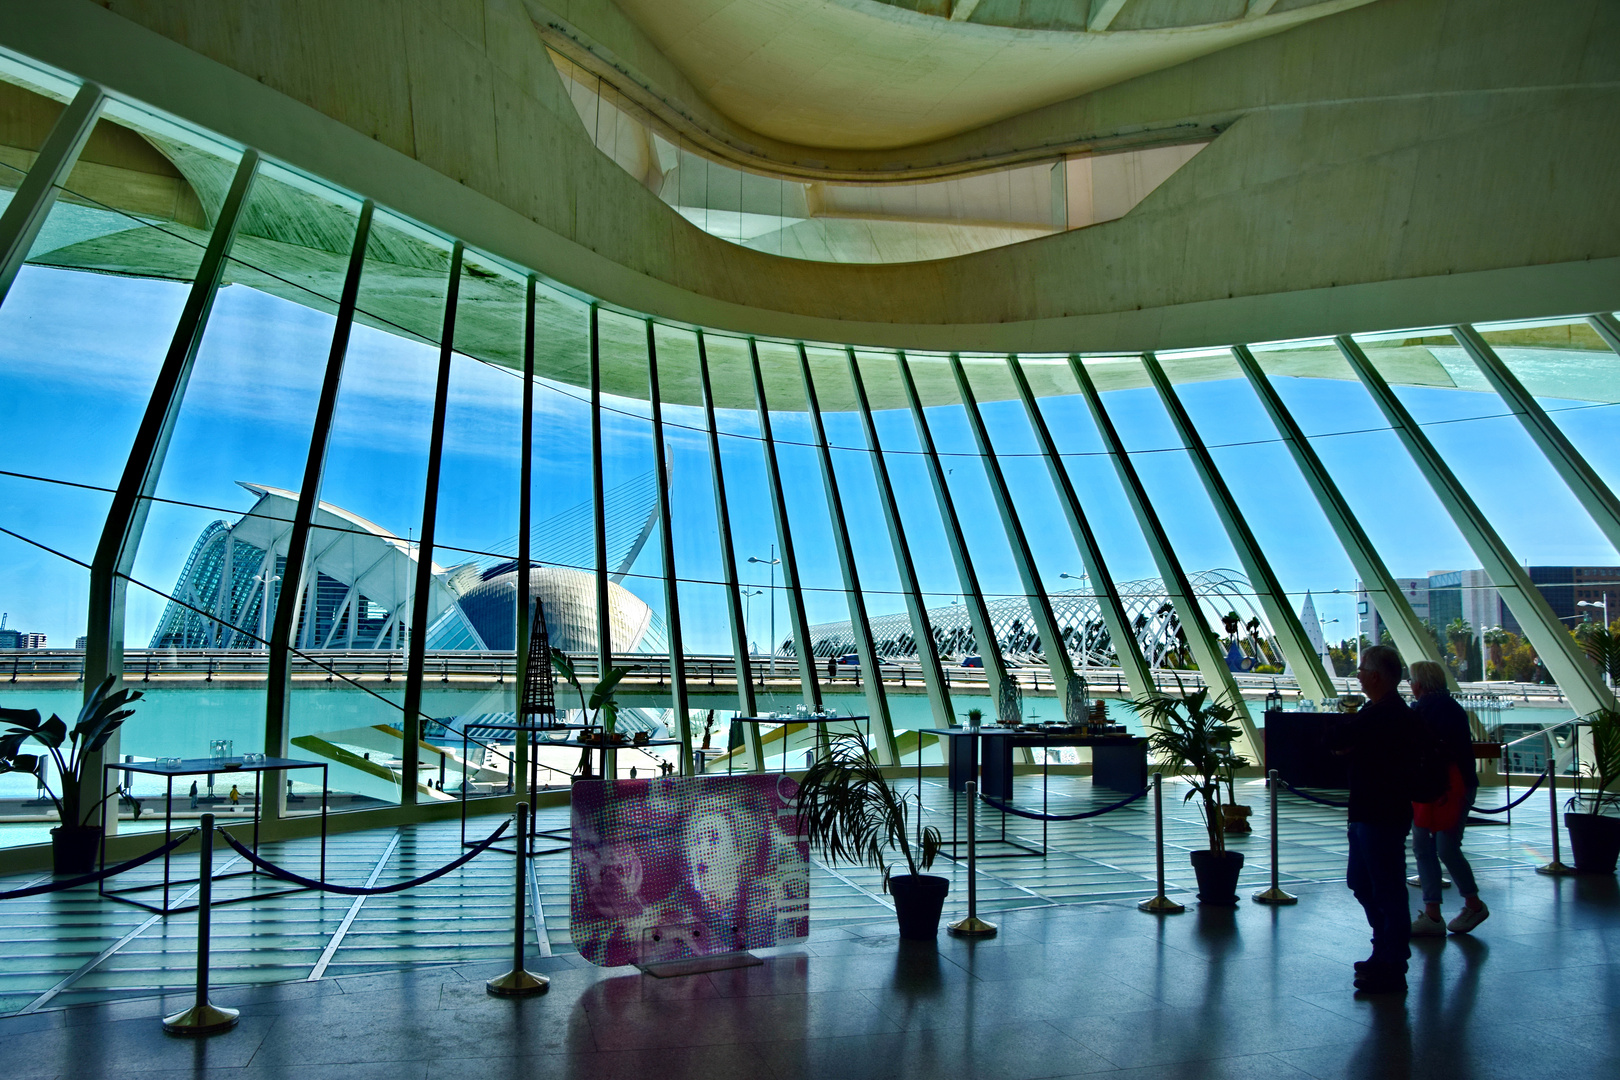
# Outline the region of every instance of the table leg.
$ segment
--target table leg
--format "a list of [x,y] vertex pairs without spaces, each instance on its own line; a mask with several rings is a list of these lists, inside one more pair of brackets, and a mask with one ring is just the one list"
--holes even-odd
[[324,882],[326,876],[326,864],[328,829],[328,801],[329,779],[329,766],[324,764],[321,766],[323,777],[322,787],[323,791],[321,815],[320,876]]
[[[172,801],[173,775],[167,778],[167,801],[164,842],[169,843],[171,839],[172,819]],[[166,914],[169,910],[170,854],[166,853],[164,857],[164,892],[162,908]]]

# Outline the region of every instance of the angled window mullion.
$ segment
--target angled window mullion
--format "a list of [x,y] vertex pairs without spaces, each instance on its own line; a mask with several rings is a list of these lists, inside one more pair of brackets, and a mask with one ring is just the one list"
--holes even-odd
[[1049,598],[1039,577],[1025,532],[1014,505],[1002,470],[959,356],[952,352],[950,364],[984,471],[1000,516],[1017,570],[1025,592],[1055,687],[1060,710],[1066,702],[1074,675],[1065,643],[1059,633]]
[[611,620],[606,545],[605,482],[604,473],[599,308],[594,302],[589,309],[589,389],[591,416],[592,506],[595,552],[595,602],[597,625],[597,653],[598,679],[604,677],[612,666]]
[[[932,715],[940,727],[951,727],[953,717],[951,701],[931,623],[918,581],[914,562],[905,537],[903,524],[854,349],[846,346],[847,363],[867,442],[874,475],[916,643],[916,650]],[[917,738],[919,759],[921,754],[921,735]]]
[[1002,690],[1007,675],[986,603],[982,594],[956,511],[912,374],[909,360],[903,351],[896,354],[897,364],[927,467],[949,547],[987,680],[987,690],[999,713]]
[[1616,320],[1613,314],[1606,312],[1589,315],[1586,320],[1604,340],[1613,351],[1620,355],[1620,320]]
[[[1362,582],[1369,598],[1389,628],[1397,649],[1410,660],[1423,659],[1441,663],[1441,658],[1433,639],[1416,614],[1315,451],[1248,347],[1236,344],[1231,351],[1291,455]],[[1455,689],[1454,677],[1446,667],[1448,683]]]
[[[519,711],[515,718],[519,726],[529,721],[521,711],[529,673],[528,664],[531,632],[532,486],[533,455],[532,451],[536,321],[537,275],[530,273],[526,279],[519,482],[517,560],[518,566],[515,638],[515,667]],[[533,797],[528,788],[530,746],[528,732],[520,730],[514,733],[513,789],[520,799]],[[550,678],[550,657],[543,660],[547,667],[546,678]]]
[[1342,334],[1335,339],[1341,352],[1377,404],[1507,604],[1550,672],[1580,714],[1615,706],[1615,698],[1542,595],[1440,455],[1357,343]]
[[898,752],[881,671],[879,667],[842,501],[805,346],[799,342],[798,352],[808,411],[817,450],[829,515],[846,593],[852,628],[861,665],[866,670],[865,693],[880,745],[878,755],[884,764],[899,764]]
[[[722,466],[719,437],[704,334],[697,330],[699,371],[709,450],[718,535],[734,655],[734,666],[740,714],[749,718],[757,714],[750,657]],[[744,737],[750,768],[758,772],[764,768],[764,756],[758,725],[745,725]]]
[[1308,637],[1301,620],[1288,603],[1286,594],[1204,443],[1154,353],[1143,355],[1144,368],[1186,449],[1256,595],[1259,604],[1278,636],[1303,692],[1317,698],[1330,698],[1338,693]]
[[[750,337],[748,342],[757,409],[764,445],[767,480],[781,553],[781,561],[789,608],[789,618],[794,638],[803,693],[807,704],[819,709],[822,702],[796,559],[772,430],[770,414],[756,342]],[[826,746],[825,725],[818,725],[818,740],[824,752]]]
[[1008,365],[1053,483],[1057,491],[1089,581],[1095,590],[1104,622],[1115,645],[1115,652],[1134,697],[1149,695],[1155,687],[1150,667],[1134,631],[1115,582],[1109,573],[1101,548],[1081,505],[1068,471],[1017,358],[1009,356]]
[[1264,750],[1256,727],[1234,679],[1209,630],[1202,609],[1135,468],[1079,354],[1070,354],[1069,365],[1108,451],[1177,615],[1205,682],[1213,692],[1217,687],[1235,710],[1255,760],[1261,760]]
[[[0,218],[0,305],[4,301],[33,244],[49,215],[58,193],[66,183],[97,123],[106,99],[99,86],[86,82],[59,115],[37,156]],[[87,686],[94,686],[87,677]]]
[[440,345],[440,354],[430,435],[421,532],[417,553],[416,578],[409,635],[407,678],[404,697],[403,752],[401,775],[401,802],[408,807],[417,803],[422,691],[427,631],[433,588],[433,561],[441,467],[459,293],[464,250],[461,241],[456,241],[452,249]]
[[[374,207],[370,199],[363,203],[340,297],[327,362],[314,417],[305,468],[293,520],[287,539],[287,558],[280,593],[272,593],[271,583],[278,545],[273,541],[265,556],[265,597],[261,604],[268,605],[271,595],[277,596],[267,647],[267,677],[265,751],[272,757],[285,757],[290,751],[289,697],[291,641],[301,590],[299,586],[307,564],[309,536],[318,500],[366,254]],[[284,787],[278,779],[270,789],[277,794],[265,804],[264,813],[278,818],[284,810]]]
[[1453,326],[1453,334],[1509,408],[1616,550],[1620,552],[1620,501],[1479,333],[1471,326]]
[[653,319],[646,319],[646,329],[650,406],[655,472],[656,508],[661,546],[661,562],[668,628],[671,698],[681,752],[680,775],[690,775],[693,765],[693,752],[678,591],[678,581],[674,553],[668,472],[664,443],[661,397]]
[[[121,678],[123,669],[125,605],[128,581],[175,425],[258,164],[258,154],[248,149],[243,155],[194,278],[110,505],[90,568],[83,681],[88,696],[109,676]],[[95,794],[86,805],[99,802],[102,778],[98,767],[80,771]],[[117,734],[100,750],[103,756],[118,753]]]

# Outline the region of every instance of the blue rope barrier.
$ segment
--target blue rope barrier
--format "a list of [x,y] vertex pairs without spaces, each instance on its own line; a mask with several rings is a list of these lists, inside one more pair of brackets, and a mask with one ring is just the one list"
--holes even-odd
[[199,830],[193,829],[166,844],[132,860],[96,871],[64,880],[49,882],[8,892],[0,893],[0,901],[20,898],[65,890],[96,882],[135,869],[172,851],[197,834]]
[[1502,807],[1490,809],[1471,808],[1470,813],[1489,814],[1497,814],[1506,812],[1523,802],[1538,789],[1546,778],[1546,774],[1544,771],[1523,795]]
[[1068,815],[1052,815],[1023,810],[1004,804],[981,793],[979,797],[986,804],[1000,811],[1031,820],[1054,821],[1058,822],[1079,820],[1099,816],[1119,809],[1145,796],[1149,789],[1145,788],[1140,791],[1106,807]]
[[417,878],[380,887],[347,886],[334,884],[304,877],[263,859],[221,829],[220,834],[239,855],[271,876],[311,889],[353,896],[368,896],[402,891],[434,880],[460,867],[484,852],[500,838],[511,824],[509,820],[500,825],[491,835],[465,854],[448,864]]
[[1279,776],[1279,781],[1292,793],[1309,801],[1333,808],[1343,809],[1348,807],[1349,803],[1330,800],[1313,795],[1301,790]]

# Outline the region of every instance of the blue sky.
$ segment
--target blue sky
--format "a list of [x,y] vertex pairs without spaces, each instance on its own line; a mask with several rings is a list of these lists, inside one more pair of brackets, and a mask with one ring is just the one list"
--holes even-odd
[[[0,309],[0,417],[6,449],[0,469],[97,487],[114,485],[185,295],[181,285],[29,267]],[[331,329],[331,316],[234,285],[218,299],[159,487],[160,497],[222,508],[155,507],[137,560],[136,577],[169,590],[201,528],[216,518],[234,519],[254,501],[238,480],[297,489]],[[356,326],[334,428],[322,497],[405,536],[419,532],[436,349]],[[1246,384],[1228,379],[1177,388],[1297,609],[1309,588],[1334,640],[1352,632],[1354,574]],[[1614,564],[1615,553],[1494,396],[1457,390],[1401,389],[1401,395],[1519,558],[1537,564]],[[1479,565],[1360,386],[1345,379],[1280,379],[1276,383],[1396,575]],[[453,374],[441,491],[439,543],[488,551],[516,534],[520,383],[511,373],[458,357]],[[679,575],[683,620],[690,651],[730,651],[720,575],[707,446],[697,408],[666,408]],[[1238,565],[1155,394],[1145,389],[1108,392],[1104,399],[1187,570]],[[848,618],[823,487],[805,413],[779,412],[772,415],[810,622]],[[1116,579],[1157,575],[1083,401],[1060,395],[1041,403]],[[984,415],[1046,587],[1055,592],[1083,569],[1017,401],[986,402]],[[928,412],[981,586],[990,595],[1023,591],[961,409],[941,406]],[[68,646],[84,630],[84,570],[0,535],[0,604],[10,627],[45,632],[52,646]],[[857,416],[830,412],[825,419],[869,612],[901,611],[896,573]],[[939,603],[959,590],[908,415],[893,411],[876,418],[924,590]],[[589,498],[588,413],[579,388],[544,387],[536,396],[537,521]],[[103,492],[0,476],[0,520],[8,528],[87,561],[93,552],[108,499]],[[737,558],[767,557],[775,536],[755,415],[740,410],[722,415],[722,455]],[[1620,483],[1620,409],[1549,399],[1560,425],[1609,483]],[[618,401],[608,419],[606,470],[609,486],[653,468],[646,402]],[[658,609],[664,608],[656,538],[624,584]],[[144,644],[164,601],[131,589],[129,642]],[[754,641],[768,641],[768,594],[749,602]],[[744,581],[763,588],[768,568],[744,562]],[[787,633],[785,602],[778,596],[777,633]],[[440,551],[442,566],[463,557]]]

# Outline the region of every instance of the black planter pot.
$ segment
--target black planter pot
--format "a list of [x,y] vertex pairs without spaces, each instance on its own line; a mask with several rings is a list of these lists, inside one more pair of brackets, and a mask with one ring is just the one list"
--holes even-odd
[[1580,873],[1614,874],[1620,857],[1620,818],[1596,814],[1565,812],[1564,821],[1569,835],[1575,869]]
[[1244,853],[1228,850],[1220,854],[1207,850],[1197,850],[1190,853],[1198,884],[1198,898],[1201,903],[1218,906],[1235,906],[1238,902],[1236,891],[1237,880],[1244,863]]
[[949,890],[949,880],[943,877],[930,875],[896,875],[889,878],[889,890],[894,900],[901,938],[909,940],[934,940],[937,935],[943,904]]
[[100,826],[64,826],[51,829],[54,871],[57,876],[72,876],[88,873],[95,869],[103,832]]

